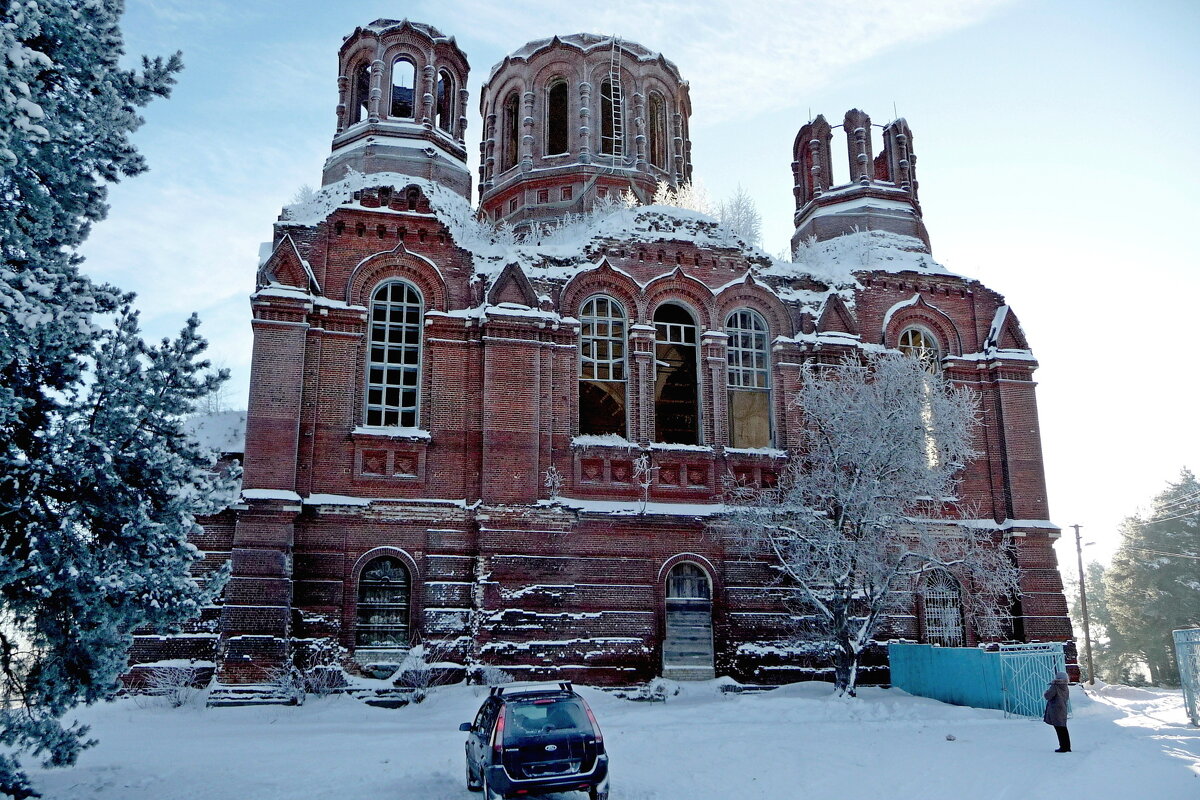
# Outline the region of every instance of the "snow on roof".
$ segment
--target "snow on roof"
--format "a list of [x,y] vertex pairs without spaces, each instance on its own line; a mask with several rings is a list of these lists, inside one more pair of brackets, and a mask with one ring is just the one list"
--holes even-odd
[[[505,62],[513,60],[527,60],[540,51],[552,47],[557,43],[575,48],[586,54],[598,49],[612,49],[614,36],[580,32],[573,34],[543,38],[530,41],[507,56],[503,60],[492,67],[488,77],[489,83]],[[681,78],[678,68],[674,63],[657,52],[635,42],[616,37],[616,42],[623,58],[630,58],[640,62],[654,61],[661,59],[665,66],[677,77]]]
[[239,454],[244,453],[244,447],[247,411],[242,410],[196,414],[183,421],[185,431],[202,446],[220,454],[235,453]]

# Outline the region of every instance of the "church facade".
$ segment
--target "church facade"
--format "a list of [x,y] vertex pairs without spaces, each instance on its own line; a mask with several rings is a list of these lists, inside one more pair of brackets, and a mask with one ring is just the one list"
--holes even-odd
[[[622,686],[660,675],[682,679],[727,675],[759,685],[824,677],[830,666],[796,638],[794,609],[770,562],[734,548],[711,529],[726,480],[770,486],[787,460],[799,423],[789,402],[804,364],[879,346],[929,356],[943,379],[973,388],[981,397],[980,457],[964,469],[962,495],[978,513],[973,526],[1014,543],[1023,583],[1009,636],[1016,641],[1070,642],[1071,631],[1049,523],[1033,375],[1037,365],[1014,313],[1001,295],[934,262],[921,212],[912,131],[903,119],[880,126],[855,109],[837,130],[820,116],[799,129],[789,174],[796,200],[792,263],[773,259],[701,214],[650,204],[657,186],[685,184],[692,177],[688,85],[672,62],[636,43],[583,34],[532,41],[496,64],[482,88],[477,208],[467,165],[468,60],[452,39],[425,24],[380,19],[348,35],[339,56],[337,127],[320,190],[280,215],[252,297],[254,345],[240,502],[206,524],[200,542],[210,565],[233,561],[222,603],[188,639],[140,637],[135,656],[211,658],[221,685],[258,684],[302,642],[333,639],[363,665],[396,663],[414,642],[437,643],[439,659],[464,666],[495,664],[519,678],[557,677]],[[948,573],[912,588],[912,613],[891,618],[887,636],[952,645],[980,643],[960,609],[962,586]],[[835,181],[831,140],[845,133],[849,175]],[[878,653],[864,680],[886,680],[886,665]]]

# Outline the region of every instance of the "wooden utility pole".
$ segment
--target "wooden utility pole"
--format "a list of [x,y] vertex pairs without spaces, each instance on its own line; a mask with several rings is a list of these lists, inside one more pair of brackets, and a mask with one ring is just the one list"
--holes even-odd
[[1082,558],[1082,546],[1080,532],[1081,525],[1076,524],[1071,526],[1074,530],[1075,534],[1078,564],[1079,580],[1079,586],[1085,638],[1085,649],[1089,680],[1089,685],[1094,685],[1095,677],[1090,638],[1090,630],[1086,596],[1085,574]]

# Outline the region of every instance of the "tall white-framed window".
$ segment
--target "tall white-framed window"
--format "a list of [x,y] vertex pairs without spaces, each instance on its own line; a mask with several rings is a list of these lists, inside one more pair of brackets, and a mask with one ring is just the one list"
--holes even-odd
[[771,393],[768,326],[760,314],[750,309],[738,309],[726,318],[726,331],[728,335],[728,414],[729,446],[737,448],[771,447],[772,442],[771,413]]
[[412,119],[415,115],[415,65],[406,58],[401,57],[393,60],[391,72],[391,94],[389,116],[393,118],[404,119]]
[[579,433],[587,435],[617,434],[623,437],[626,432],[626,381],[627,319],[625,309],[614,299],[604,295],[597,295],[586,300],[580,312]]
[[382,556],[367,562],[360,575],[357,597],[355,638],[358,647],[403,647],[409,644],[409,609],[411,580],[408,570],[399,558],[392,556]]
[[923,638],[929,643],[950,647],[961,647],[964,643],[964,627],[963,622],[961,589],[956,579],[945,570],[937,569],[927,575],[921,589]]
[[387,282],[378,287],[372,295],[369,326],[367,376],[366,421],[367,426],[387,426],[416,427],[418,423],[422,347],[423,301],[417,289],[407,282],[397,280]]

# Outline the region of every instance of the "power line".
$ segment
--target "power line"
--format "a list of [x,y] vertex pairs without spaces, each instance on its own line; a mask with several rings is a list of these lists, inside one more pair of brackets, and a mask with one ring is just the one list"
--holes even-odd
[[1200,555],[1193,555],[1178,553],[1174,553],[1138,547],[1130,545],[1122,545],[1123,549],[1131,550],[1159,556],[1184,558],[1196,560],[1200,560]]
[[1166,509],[1199,499],[1200,499],[1200,490],[1192,494],[1184,496],[1163,504],[1158,508],[1162,509]]

